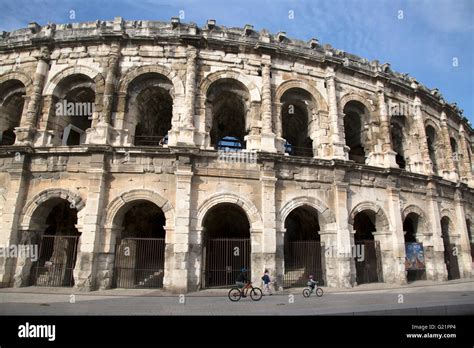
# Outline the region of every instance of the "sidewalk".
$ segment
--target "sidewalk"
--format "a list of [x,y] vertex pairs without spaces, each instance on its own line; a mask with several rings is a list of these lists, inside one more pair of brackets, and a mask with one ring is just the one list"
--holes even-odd
[[[114,289],[93,291],[89,292],[67,287],[47,287],[29,286],[31,287],[13,288],[0,288],[0,298],[2,293],[20,293],[43,294],[53,294],[64,295],[77,294],[83,296],[110,296],[133,297],[174,297],[180,294],[154,289]],[[391,292],[391,291],[406,292],[412,289],[425,288],[429,291],[434,291],[443,286],[455,284],[468,283],[472,283],[472,291],[474,291],[474,278],[467,278],[441,282],[425,280],[416,281],[408,284],[402,285],[379,283],[362,284],[352,288],[334,288],[322,287],[326,294],[331,293],[335,294],[340,293],[344,293]],[[193,297],[218,297],[227,296],[230,287],[222,289],[207,289],[186,294],[186,296]],[[274,292],[274,296],[293,294],[300,294],[304,288],[292,288],[281,291]]]

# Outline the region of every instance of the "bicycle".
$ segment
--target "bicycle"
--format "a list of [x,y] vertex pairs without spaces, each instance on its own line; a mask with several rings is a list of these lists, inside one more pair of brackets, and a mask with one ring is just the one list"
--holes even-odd
[[228,295],[229,299],[233,302],[236,302],[240,300],[242,296],[242,292],[245,292],[246,297],[250,289],[250,296],[253,301],[258,301],[262,299],[263,294],[261,289],[257,287],[253,287],[251,282],[249,282],[242,290],[237,287],[232,287],[229,291]]
[[307,298],[310,297],[313,292],[315,292],[318,297],[324,296],[323,295],[323,289],[319,287],[319,282],[315,282],[315,287],[313,288],[311,288],[310,284],[312,283],[308,282],[308,288],[305,288],[303,291],[303,296]]

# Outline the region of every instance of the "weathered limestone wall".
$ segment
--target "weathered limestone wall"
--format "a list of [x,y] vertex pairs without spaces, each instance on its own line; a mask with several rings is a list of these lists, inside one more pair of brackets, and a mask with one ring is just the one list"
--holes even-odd
[[[60,198],[68,200],[78,211],[77,229],[81,232],[74,275],[76,287],[86,290],[112,287],[116,240],[121,235],[123,214],[139,200],[150,201],[162,209],[166,218],[164,289],[185,292],[200,289],[202,282],[202,243],[205,232],[203,222],[206,213],[218,203],[236,204],[244,210],[250,223],[252,279],[256,282],[267,267],[278,280],[284,272],[284,252],[285,219],[295,207],[306,206],[316,209],[320,225],[320,238],[324,245],[341,249],[354,244],[353,220],[356,213],[365,210],[375,212],[377,232],[373,236],[381,245],[384,282],[406,283],[403,220],[410,213],[417,213],[421,222],[417,238],[425,247],[428,279],[445,280],[447,276],[440,220],[446,216],[451,223],[450,240],[457,247],[460,277],[471,277],[473,268],[466,220],[474,217],[474,186],[472,144],[474,132],[457,106],[446,102],[437,89],[429,90],[411,77],[392,71],[389,65],[360,58],[312,40],[304,42],[247,27],[242,29],[124,20],[119,17],[111,21],[65,25],[31,26],[0,36],[0,104],[12,93],[19,93],[25,101],[22,111],[14,117],[12,109],[0,105],[0,131],[17,121],[15,145],[0,147],[0,245],[35,243],[44,230],[50,202]],[[214,120],[213,107],[222,101],[213,99],[221,83],[228,92],[238,96],[244,105],[245,149],[254,152],[255,162],[235,163],[219,160],[210,135]],[[166,145],[134,146],[136,128],[140,115],[136,96],[147,87],[159,87],[167,91],[173,100],[171,122]],[[76,146],[61,146],[64,128],[73,118],[55,116],[55,103],[68,93],[81,88],[90,88],[94,94],[94,113],[84,141]],[[304,95],[308,134],[297,134],[312,140],[309,158],[285,154],[283,120],[283,99],[292,92]],[[358,102],[364,110],[362,117],[365,163],[350,162],[344,127],[345,105]],[[325,258],[324,276],[328,286],[349,287],[355,284],[355,259],[342,255],[330,255]],[[27,286],[31,259],[2,258],[0,262],[0,278],[3,286]],[[405,169],[401,170],[397,164],[390,132],[394,122],[402,126]],[[427,126],[433,126],[437,135],[435,147],[438,171],[433,168],[425,132]],[[457,152],[452,152],[451,137],[457,145]]]

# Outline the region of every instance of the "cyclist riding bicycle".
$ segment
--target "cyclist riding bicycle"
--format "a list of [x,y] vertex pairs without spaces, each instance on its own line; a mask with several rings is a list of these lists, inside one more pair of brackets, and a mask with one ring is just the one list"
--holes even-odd
[[314,277],[311,273],[309,276],[308,283],[308,285],[311,289],[313,291],[317,283],[314,279]]
[[240,290],[241,288],[241,293],[242,297],[246,297],[244,291],[249,285],[250,284],[246,274],[247,273],[247,269],[246,268],[242,268],[241,271],[236,280],[236,285]]

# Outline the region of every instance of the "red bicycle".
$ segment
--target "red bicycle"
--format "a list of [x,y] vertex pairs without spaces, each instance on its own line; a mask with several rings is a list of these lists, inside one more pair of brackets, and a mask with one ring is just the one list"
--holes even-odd
[[253,301],[258,301],[262,298],[263,294],[261,289],[257,287],[253,287],[251,282],[250,282],[242,289],[237,288],[239,287],[235,287],[231,288],[228,294],[229,299],[233,302],[236,302],[240,300],[242,296],[242,292],[244,292],[245,296],[247,296],[250,290],[250,296]]

